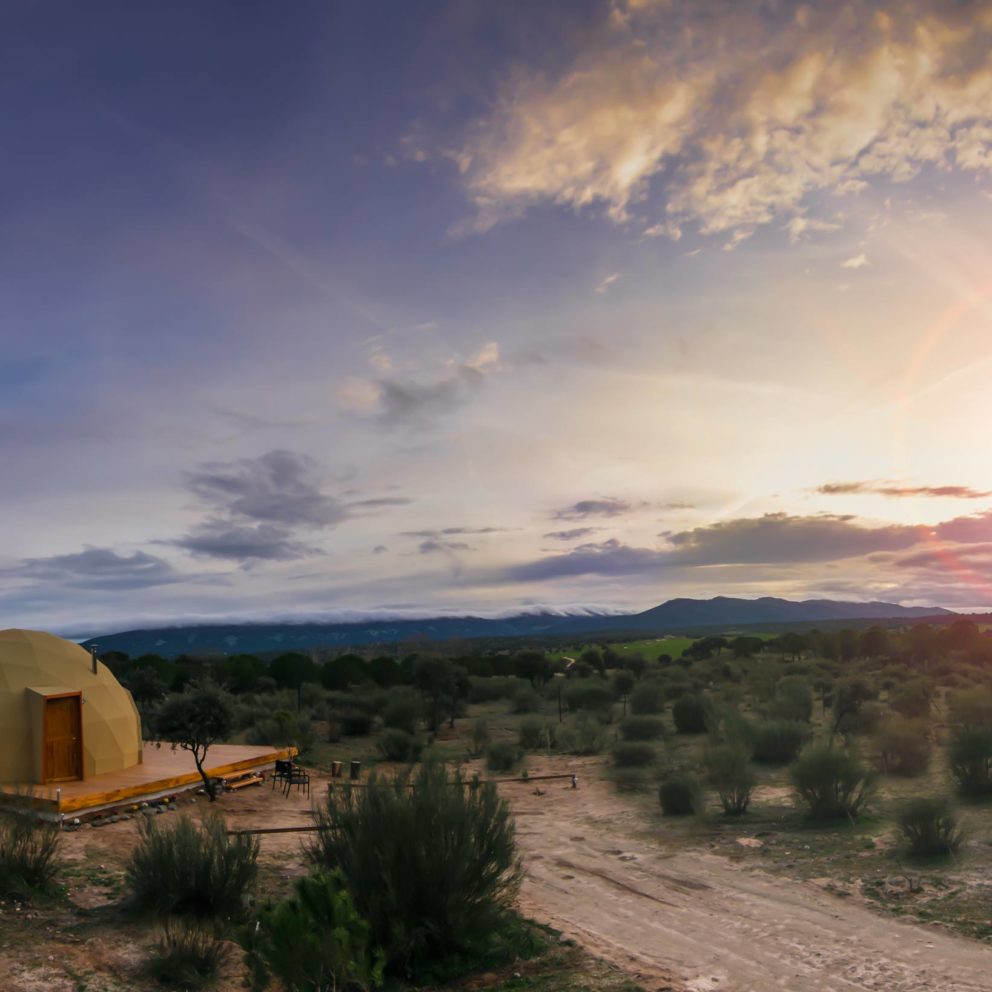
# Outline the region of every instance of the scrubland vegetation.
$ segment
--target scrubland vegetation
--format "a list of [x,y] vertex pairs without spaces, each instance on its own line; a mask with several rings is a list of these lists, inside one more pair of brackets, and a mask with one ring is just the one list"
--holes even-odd
[[[259,841],[228,834],[223,815],[138,819],[136,843],[123,866],[118,905],[153,929],[142,974],[152,987],[207,988],[232,961],[251,987],[296,990],[436,986],[465,974],[556,954],[546,935],[513,914],[520,867],[509,808],[486,777],[525,779],[535,755],[566,770],[579,759],[617,786],[619,802],[639,804],[645,828],[670,847],[703,845],[793,876],[831,879],[883,909],[940,921],[976,936],[988,935],[988,907],[965,876],[989,870],[992,828],[992,638],[965,620],[945,627],[728,637],[639,642],[637,651],[586,644],[568,654],[531,649],[477,651],[446,645],[446,653],[330,657],[107,659],[135,695],[147,731],[203,749],[219,738],[300,748],[304,764],[326,770],[332,760],[362,762],[363,788],[338,786],[319,798],[301,877],[281,880],[259,869]],[[60,833],[12,814],[0,820],[0,897],[59,901]],[[915,903],[897,900],[885,879],[910,877]],[[521,988],[564,989],[561,968]]]

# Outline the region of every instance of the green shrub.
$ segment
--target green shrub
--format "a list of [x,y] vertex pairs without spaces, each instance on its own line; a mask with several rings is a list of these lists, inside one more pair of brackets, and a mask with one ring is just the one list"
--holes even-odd
[[992,729],[964,724],[954,731],[948,752],[950,770],[957,783],[960,790],[964,795],[977,796],[992,793]]
[[445,766],[428,762],[411,780],[405,776],[390,782],[372,775],[365,789],[334,790],[314,816],[318,829],[307,852],[315,865],[341,871],[358,913],[369,923],[372,946],[382,946],[389,970],[416,974],[417,969],[456,952],[484,945],[504,924],[520,877],[513,823],[508,806],[492,783],[478,783],[468,788],[457,770],[450,779]]
[[743,742],[715,744],[707,748],[705,755],[705,764],[708,782],[717,793],[725,814],[730,815],[741,815],[747,811],[756,779],[755,775],[749,764],[747,747]]
[[546,721],[539,717],[528,717],[521,721],[518,731],[520,747],[526,750],[550,750],[555,747],[557,740],[557,725],[551,721]]
[[930,759],[930,744],[927,734],[927,725],[921,720],[899,716],[890,718],[881,725],[878,734],[879,760],[884,771],[889,775],[908,776],[922,775],[927,769]]
[[813,714],[813,697],[811,685],[800,677],[792,675],[780,679],[776,685],[774,698],[770,706],[771,716],[778,719],[808,723]]
[[469,703],[485,703],[505,700],[512,701],[517,691],[522,688],[526,688],[530,685],[526,679],[515,677],[490,677],[470,676],[469,681]]
[[672,714],[677,733],[704,733],[707,728],[707,721],[706,704],[703,698],[697,695],[684,695],[676,699],[672,708]]
[[612,755],[614,765],[619,768],[645,767],[653,763],[656,757],[655,748],[648,742],[622,741],[614,745]]
[[376,748],[385,760],[394,762],[411,763],[417,761],[421,754],[423,746],[421,739],[402,729],[396,728],[389,728],[384,731],[376,741]]
[[398,696],[387,703],[382,712],[383,723],[386,728],[401,730],[412,736],[416,733],[417,724],[420,717],[420,704],[414,696]]
[[699,806],[699,784],[693,776],[682,772],[677,772],[671,774],[662,781],[659,787],[659,800],[664,816],[678,816],[695,814]]
[[665,705],[662,685],[654,680],[647,680],[638,683],[634,688],[630,696],[630,712],[634,715],[645,715],[660,714],[663,710]]
[[521,686],[514,694],[512,700],[512,710],[515,714],[532,713],[536,713],[541,710],[543,703],[541,695],[530,686]]
[[765,764],[780,765],[791,763],[795,759],[809,735],[808,729],[804,724],[787,720],[770,720],[757,722],[751,730],[752,757],[754,761]]
[[39,821],[31,815],[8,811],[0,813],[0,898],[11,897],[27,898],[33,890],[43,890],[49,885],[57,870],[60,842],[60,834],[57,826]]
[[489,771],[500,772],[507,772],[512,770],[521,758],[520,753],[516,745],[507,741],[491,741],[486,750],[486,766]]
[[563,698],[570,711],[583,710],[589,712],[597,712],[608,718],[610,717],[615,697],[611,685],[599,679],[593,679],[570,680],[564,689]]
[[645,715],[627,717],[620,724],[620,734],[626,741],[637,741],[656,740],[664,736],[664,724],[660,717]]
[[693,693],[693,686],[686,682],[678,681],[666,683],[663,688],[663,696],[665,701],[673,702],[683,697]]
[[910,799],[899,812],[898,823],[904,838],[908,841],[911,854],[917,856],[935,856],[954,853],[960,846],[964,836],[958,825],[957,818],[949,801],[942,798],[920,798]]
[[288,899],[262,907],[254,924],[243,928],[238,939],[245,952],[255,989],[267,989],[271,977],[277,978],[285,992],[309,992],[334,989],[356,992],[379,988],[382,984],[385,959],[381,950],[372,948],[369,924],[357,913],[341,872],[318,873],[314,876],[299,878],[294,884],[294,894]]
[[607,740],[607,733],[602,724],[594,715],[581,713],[561,727],[558,732],[559,748],[567,753],[581,755],[593,755],[600,754],[606,746]]
[[163,936],[155,945],[143,969],[146,975],[168,989],[181,989],[191,992],[205,988],[215,983],[227,955],[227,947],[208,931],[198,927],[167,922]]
[[949,697],[949,703],[951,722],[957,727],[964,729],[969,728],[976,729],[988,727],[992,722],[992,689],[983,686],[965,689],[952,693]]
[[481,717],[473,721],[470,738],[469,753],[472,758],[478,758],[482,756],[491,738],[488,724],[486,720]]
[[358,709],[352,709],[341,712],[337,717],[342,733],[346,736],[366,736],[371,732],[374,722],[374,718],[371,714]]
[[853,818],[862,812],[871,794],[874,779],[853,754],[827,746],[816,746],[803,753],[790,770],[792,782],[801,800],[807,805],[810,814],[814,819]]
[[929,714],[931,703],[931,690],[927,683],[917,680],[899,686],[893,689],[890,695],[889,702],[892,709],[903,716],[910,718],[924,718]]
[[281,748],[292,745],[298,747],[301,751],[312,745],[315,738],[312,722],[309,717],[295,714],[285,710],[277,710],[270,716],[257,720],[247,731],[245,737],[246,742],[253,745],[262,745]]
[[223,816],[209,816],[200,825],[184,815],[172,818],[165,827],[152,817],[142,817],[138,823],[139,840],[126,867],[126,883],[135,907],[164,917],[178,915],[206,918],[235,918],[241,915],[248,894],[256,881],[259,841],[247,835],[228,836]]

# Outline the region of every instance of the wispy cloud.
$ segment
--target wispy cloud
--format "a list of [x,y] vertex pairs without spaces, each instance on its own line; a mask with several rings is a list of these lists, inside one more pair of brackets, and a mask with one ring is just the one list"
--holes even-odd
[[969,499],[983,499],[992,497],[992,491],[975,489],[971,487],[958,485],[924,486],[913,486],[881,481],[856,481],[846,482],[826,483],[816,488],[816,492],[826,495],[842,495],[869,494],[896,498],[913,497],[923,497]]
[[837,227],[836,208],[816,214],[817,195],[852,196],[877,177],[904,183],[926,167],[988,173],[992,170],[988,141],[992,120],[992,11],[987,3],[956,4],[894,0],[880,5],[863,0],[843,5],[798,5],[773,12],[758,4],[618,2],[611,18],[583,36],[573,60],[558,71],[517,71],[505,84],[489,117],[477,123],[455,158],[478,211],[471,225],[479,230],[523,213],[534,204],[554,203],[580,209],[600,205],[617,223],[664,208],[664,224],[678,230],[692,222],[704,233],[730,232],[729,248],[758,227],[780,218],[792,238]]
[[138,589],[183,581],[184,577],[163,559],[142,551],[137,551],[130,555],[122,555],[109,548],[88,548],[81,552],[27,559],[2,573],[9,578],[34,580],[79,589],[114,590]]
[[591,517],[616,517],[630,513],[635,509],[635,505],[625,500],[611,497],[581,500],[569,506],[554,511],[553,518],[561,520],[579,520]]
[[847,269],[860,269],[869,266],[869,261],[866,253],[860,253],[847,259],[840,263],[841,267]]
[[600,283],[596,286],[595,291],[598,294],[605,294],[610,287],[617,282],[620,277],[618,273],[612,273],[601,280]]

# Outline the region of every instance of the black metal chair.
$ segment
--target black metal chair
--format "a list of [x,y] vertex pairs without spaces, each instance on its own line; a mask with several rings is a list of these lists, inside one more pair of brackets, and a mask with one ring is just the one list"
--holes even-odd
[[277,759],[272,774],[272,789],[274,790],[277,782],[283,782],[288,783],[291,777],[293,770],[293,763],[291,759]]
[[301,766],[291,762],[291,767],[286,783],[284,795],[288,796],[291,788],[295,785],[298,790],[302,788],[306,796],[310,796],[310,774]]

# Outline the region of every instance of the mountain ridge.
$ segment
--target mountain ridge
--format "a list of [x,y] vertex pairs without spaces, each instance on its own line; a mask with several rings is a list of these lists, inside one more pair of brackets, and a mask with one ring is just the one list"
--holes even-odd
[[101,652],[119,650],[131,656],[156,653],[167,657],[185,653],[263,653],[320,648],[364,647],[461,639],[608,635],[613,632],[625,635],[669,634],[688,629],[775,624],[878,620],[907,620],[956,616],[955,612],[939,607],[907,607],[878,601],[862,602],[823,600],[795,601],[766,596],[751,600],[719,596],[708,599],[676,598],[635,614],[595,614],[529,613],[493,618],[466,615],[406,619],[339,622],[253,622],[178,625],[107,633],[82,642],[86,648],[96,644]]

